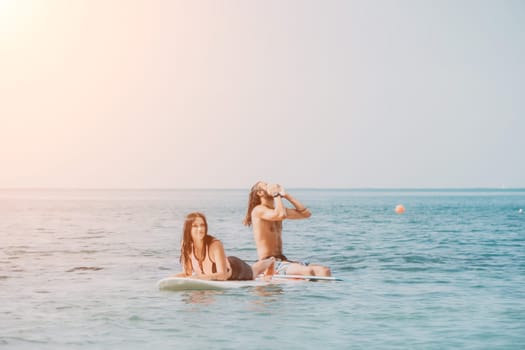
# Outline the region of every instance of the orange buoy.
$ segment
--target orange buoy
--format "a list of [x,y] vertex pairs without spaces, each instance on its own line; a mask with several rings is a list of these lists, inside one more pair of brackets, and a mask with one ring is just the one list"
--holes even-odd
[[405,208],[402,204],[398,204],[395,208],[395,212],[398,214],[403,214],[405,212]]

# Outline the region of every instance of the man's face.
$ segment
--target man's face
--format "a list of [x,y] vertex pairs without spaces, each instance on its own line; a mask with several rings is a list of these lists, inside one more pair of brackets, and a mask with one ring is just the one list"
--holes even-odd
[[273,198],[270,194],[267,189],[268,188],[268,184],[265,182],[259,182],[257,185],[257,192],[259,195],[259,196],[267,198]]

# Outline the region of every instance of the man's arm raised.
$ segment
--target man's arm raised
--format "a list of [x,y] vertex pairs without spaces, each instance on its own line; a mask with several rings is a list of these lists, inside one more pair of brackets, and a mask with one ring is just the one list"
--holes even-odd
[[274,204],[275,208],[270,208],[263,205],[258,206],[253,210],[252,215],[263,220],[270,221],[281,221],[287,217],[287,210],[284,206],[281,197],[275,197]]
[[282,189],[281,193],[281,197],[282,197],[288,200],[294,207],[294,209],[286,208],[286,218],[291,219],[302,219],[309,218],[311,215],[311,211],[300,202],[288,193],[283,190],[285,189]]

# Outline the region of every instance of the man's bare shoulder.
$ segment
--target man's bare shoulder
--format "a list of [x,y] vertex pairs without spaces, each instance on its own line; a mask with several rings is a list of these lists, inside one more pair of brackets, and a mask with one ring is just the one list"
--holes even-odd
[[268,208],[261,204],[260,204],[256,206],[255,206],[252,211],[251,213],[252,217],[254,217],[259,218],[264,212],[268,210]]

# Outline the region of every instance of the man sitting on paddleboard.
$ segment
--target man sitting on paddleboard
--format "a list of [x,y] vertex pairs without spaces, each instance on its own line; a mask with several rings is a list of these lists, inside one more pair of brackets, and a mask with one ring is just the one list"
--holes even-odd
[[[252,188],[249,195],[248,206],[246,216],[243,222],[246,226],[253,226],[253,232],[257,250],[258,257],[260,262],[272,257],[276,258],[275,269],[275,273],[283,275],[322,276],[331,276],[330,268],[320,265],[308,264],[295,261],[291,261],[283,254],[282,247],[282,221],[285,219],[305,219],[311,217],[311,212],[301,203],[288,193],[285,192],[284,188],[276,184],[268,184],[259,180]],[[285,199],[292,204],[294,208],[286,208],[282,200]]]

